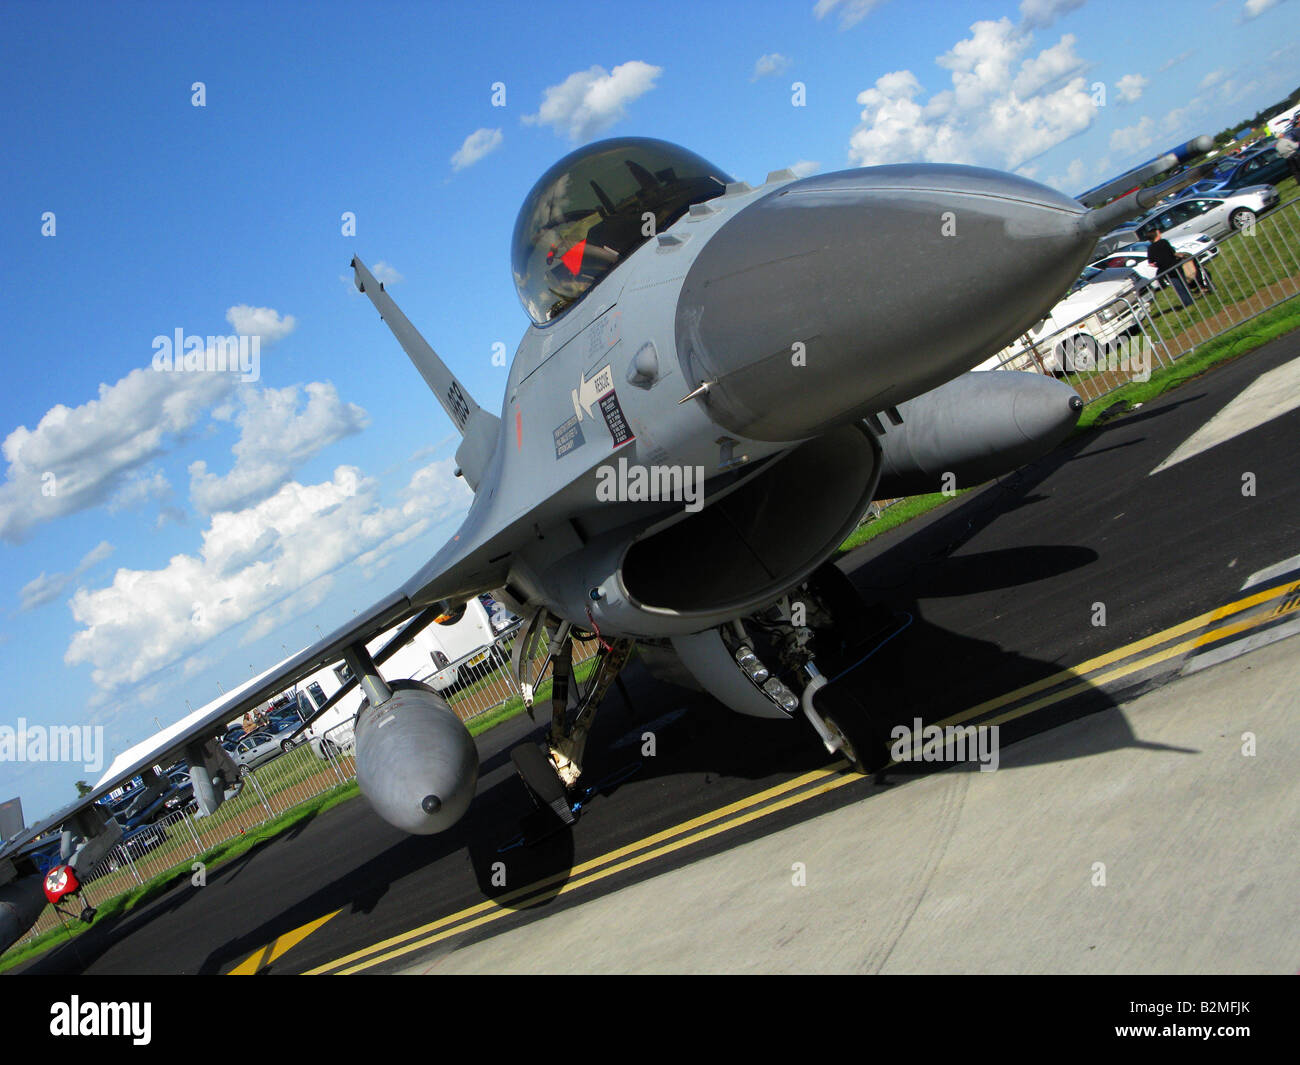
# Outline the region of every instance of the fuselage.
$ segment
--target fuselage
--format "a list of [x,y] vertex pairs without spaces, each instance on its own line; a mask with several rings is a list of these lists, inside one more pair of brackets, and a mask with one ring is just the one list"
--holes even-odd
[[[1082,269],[1094,240],[1079,224],[1085,208],[1056,192],[1020,177],[965,166],[903,165],[857,169],[799,180],[785,172],[757,189],[728,181],[612,263],[598,262],[601,276],[551,320],[530,325],[516,351],[500,416],[500,432],[480,490],[457,538],[421,572],[432,576],[444,570],[446,553],[479,552],[484,586],[504,588],[516,602],[538,602],[577,624],[608,625],[611,633],[645,636],[698,630],[725,617],[661,612],[626,629],[630,615],[618,581],[619,555],[639,535],[682,517],[682,501],[608,500],[598,490],[612,467],[702,472],[707,500],[791,449],[921,395],[965,372],[1041,318]],[[591,240],[549,253],[546,267],[557,275],[591,261]],[[418,600],[421,574],[406,588]]]

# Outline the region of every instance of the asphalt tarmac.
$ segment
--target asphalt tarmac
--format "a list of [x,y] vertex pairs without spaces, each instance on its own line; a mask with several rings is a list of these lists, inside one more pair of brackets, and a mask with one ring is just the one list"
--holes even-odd
[[[1300,357],[1300,334],[1293,333],[1065,445],[1039,462],[874,541],[841,563],[862,594],[911,619],[910,626],[877,654],[857,693],[902,720],[1001,719],[1001,745],[1021,760],[1048,764],[1070,756],[1069,749],[1024,741],[1069,722],[1087,734],[1090,715],[1102,714],[1086,754],[1141,745],[1113,708],[1174,678],[1201,648],[1186,647],[1217,622],[1200,615],[1243,599],[1247,577],[1300,554],[1300,483],[1295,460],[1300,414],[1290,410],[1152,475],[1154,470],[1261,375]],[[659,683],[635,663],[626,673],[630,704],[614,692],[600,711],[588,750],[587,780],[614,782],[592,796],[576,826],[529,847],[509,847],[530,804],[509,762],[508,749],[543,730],[522,717],[479,738],[483,764],[477,799],[456,829],[439,837],[407,837],[381,822],[360,799],[315,817],[210,874],[205,887],[180,886],[135,915],[107,920],[20,969],[40,973],[170,973],[400,971],[422,958],[473,944],[650,879],[664,886],[663,910],[690,905],[661,874],[810,823],[815,818],[921,784],[935,765],[896,765],[883,783],[841,773],[803,721],[765,722],[732,715],[704,697]],[[1261,583],[1278,603],[1288,574]],[[644,734],[654,733],[655,754],[642,756]]]

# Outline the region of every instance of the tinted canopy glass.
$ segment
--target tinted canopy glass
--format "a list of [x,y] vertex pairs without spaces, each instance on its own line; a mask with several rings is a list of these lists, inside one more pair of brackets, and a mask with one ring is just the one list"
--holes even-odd
[[721,195],[731,177],[695,154],[665,141],[642,138],[620,138],[591,144],[561,159],[544,174],[526,198],[517,219],[512,242],[512,270],[521,302],[534,323],[542,324],[558,317],[651,236],[668,228],[694,204]]

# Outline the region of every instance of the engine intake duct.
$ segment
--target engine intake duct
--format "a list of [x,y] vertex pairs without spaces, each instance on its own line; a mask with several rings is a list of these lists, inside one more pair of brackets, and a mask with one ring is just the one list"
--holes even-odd
[[630,546],[622,562],[621,577],[630,599],[640,607],[684,614],[714,614],[725,608],[739,614],[769,603],[811,573],[850,533],[873,498],[879,466],[878,446],[864,426],[848,425],[801,445],[725,497]]

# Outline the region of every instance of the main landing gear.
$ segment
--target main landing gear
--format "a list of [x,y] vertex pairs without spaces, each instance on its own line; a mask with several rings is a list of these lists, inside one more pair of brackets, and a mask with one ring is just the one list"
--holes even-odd
[[[573,666],[574,642],[600,636],[576,631],[570,623],[549,618],[544,610],[537,611],[515,644],[513,668],[530,717],[543,675],[551,668],[551,720],[543,745],[523,744],[511,750],[511,759],[534,804],[534,813],[524,820],[524,839],[516,842],[528,842],[576,822],[583,806],[597,790],[613,782],[607,779],[582,791],[577,787],[582,776],[585,747],[597,710],[629,659],[635,642],[629,639],[601,640],[593,669],[584,683],[577,682]],[[533,667],[544,640],[547,648],[539,666]],[[620,781],[640,766],[615,774]]]

